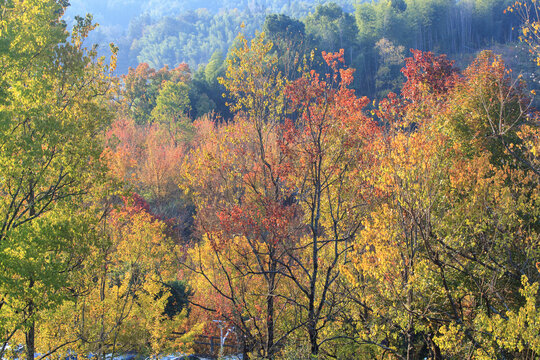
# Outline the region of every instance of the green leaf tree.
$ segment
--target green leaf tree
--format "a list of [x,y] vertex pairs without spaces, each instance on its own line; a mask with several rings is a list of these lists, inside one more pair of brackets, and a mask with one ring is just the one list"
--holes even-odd
[[0,72],[2,80],[0,99],[0,332],[0,356],[2,356],[11,338],[21,331],[25,333],[27,359],[33,359],[35,350],[35,325],[42,309],[52,308],[69,294],[68,288],[74,271],[80,268],[92,237],[91,230],[96,217],[91,211],[82,211],[91,204],[87,195],[104,180],[105,168],[100,160],[102,145],[99,135],[112,116],[104,99],[111,87],[111,72],[115,65],[115,55],[107,66],[103,57],[98,59],[96,49],[83,49],[83,40],[94,27],[91,16],[79,18],[70,35],[62,18],[67,2],[58,0],[3,1],[0,22]]
[[186,114],[190,109],[188,93],[189,89],[188,85],[182,82],[177,82],[167,81],[163,86],[156,100],[156,106],[152,111],[152,116],[154,120],[163,123],[172,121],[174,123],[179,122]]

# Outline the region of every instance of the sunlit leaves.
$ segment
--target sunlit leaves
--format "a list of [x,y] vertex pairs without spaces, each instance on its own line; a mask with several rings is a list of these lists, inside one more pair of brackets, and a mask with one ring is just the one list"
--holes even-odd
[[537,65],[540,66],[540,29],[539,6],[536,0],[531,1],[533,2],[525,1],[515,1],[512,5],[508,6],[505,12],[516,12],[520,18],[522,22],[520,29],[521,33],[518,39],[528,45],[529,51],[532,55]]
[[264,33],[260,33],[250,42],[241,35],[237,40],[238,45],[231,50],[231,54],[227,62],[226,78],[219,80],[227,89],[235,101],[229,104],[232,111],[246,111],[249,116],[258,121],[275,122],[283,116],[284,108],[283,88],[285,84],[285,80],[276,66],[278,60],[276,55],[270,52],[273,46],[272,42],[266,41]]
[[101,158],[102,142],[99,136],[112,116],[106,103],[112,84],[111,68],[105,64],[105,58],[98,58],[95,49],[83,49],[81,42],[93,26],[90,18],[78,22],[70,39],[64,23],[61,19],[65,4],[59,1],[7,1],[2,4],[0,67],[3,91],[0,102],[0,231],[0,264],[4,277],[0,285],[0,292],[3,299],[2,316],[7,313],[11,319],[2,323],[12,327],[2,329],[2,342],[8,341],[19,330],[27,332],[29,351],[33,353],[33,329],[35,321],[39,321],[41,311],[55,306],[70,295],[68,290],[74,281],[73,275],[80,267],[95,240],[94,226],[97,221],[95,198],[89,195],[104,183],[105,167]]
[[[513,80],[501,60],[490,53],[482,53],[459,77],[444,58],[435,58],[432,54],[416,52],[403,71],[408,79],[401,97],[393,94],[380,103],[376,113],[386,124],[386,130],[373,146],[377,157],[370,181],[377,190],[376,203],[355,242],[354,271],[349,269],[349,279],[359,291],[356,302],[368,306],[374,315],[358,314],[365,329],[359,333],[363,339],[385,344],[398,355],[407,356],[423,351],[431,356],[463,356],[471,347],[478,358],[491,358],[504,351],[526,352],[535,345],[528,340],[520,348],[515,339],[527,335],[518,331],[504,336],[489,325],[501,314],[526,311],[515,298],[519,288],[519,279],[522,272],[537,278],[537,271],[532,260],[538,252],[537,242],[531,240],[538,236],[536,171],[532,152],[535,142],[529,136],[536,131],[536,119],[527,112],[528,101],[519,79]],[[427,347],[426,351],[417,348],[419,338]],[[503,320],[497,328],[506,326]]]

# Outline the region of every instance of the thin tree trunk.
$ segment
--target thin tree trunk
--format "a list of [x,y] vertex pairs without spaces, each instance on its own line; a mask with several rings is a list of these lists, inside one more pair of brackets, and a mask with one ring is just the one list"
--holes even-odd
[[274,298],[271,294],[267,299],[267,313],[268,317],[267,322],[267,354],[269,359],[273,359],[274,355],[274,302]]
[[[25,335],[27,354],[27,360],[34,360],[35,348],[35,320],[33,319],[34,313],[34,303],[31,299],[28,304],[28,316],[30,319],[28,328],[26,331]],[[34,283],[32,279],[29,287],[32,288]]]
[[270,269],[269,279],[270,277],[267,300],[267,345],[267,355],[269,359],[274,359],[274,304],[275,270],[275,262]]
[[[35,348],[35,319],[34,321],[35,305],[33,299],[30,299],[28,303],[27,318],[29,319],[29,323],[25,336],[27,355],[27,360],[34,360]],[[35,216],[36,212],[35,213],[34,200],[33,181],[30,181],[29,202],[29,213],[30,217]],[[32,275],[29,282],[29,290],[33,289],[34,283],[34,279]]]

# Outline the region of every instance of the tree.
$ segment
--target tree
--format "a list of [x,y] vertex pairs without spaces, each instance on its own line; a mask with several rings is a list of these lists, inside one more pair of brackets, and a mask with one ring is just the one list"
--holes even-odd
[[336,53],[321,53],[331,71],[323,77],[312,70],[307,71],[297,80],[287,87],[287,95],[299,117],[294,121],[288,120],[285,125],[286,131],[281,142],[290,165],[290,172],[286,179],[290,187],[295,188],[295,196],[301,209],[300,230],[296,235],[294,247],[288,250],[286,273],[297,290],[298,296],[292,301],[300,315],[300,323],[308,336],[311,356],[319,356],[322,346],[342,336],[329,331],[328,323],[344,311],[345,303],[338,293],[341,271],[341,266],[345,264],[352,240],[361,226],[370,191],[364,184],[363,180],[371,161],[369,146],[371,140],[379,130],[375,122],[362,112],[369,101],[366,97],[358,98],[348,86],[353,82],[353,69],[342,69],[344,51]]
[[229,105],[238,113],[233,122],[208,128],[208,124],[200,124],[201,137],[194,152],[184,167],[186,181],[184,185],[197,200],[197,223],[202,242],[192,250],[188,267],[194,278],[195,298],[201,301],[199,305],[235,325],[242,335],[245,353],[255,351],[268,358],[273,358],[288,334],[295,329],[295,324],[285,324],[286,302],[280,296],[285,291],[280,262],[289,240],[287,236],[295,209],[285,202],[292,192],[281,183],[286,169],[277,141],[281,122],[286,113],[284,87],[286,81],[276,67],[277,57],[269,52],[273,46],[260,34],[250,42],[241,37],[229,60],[225,78],[219,80],[229,91],[234,102]]
[[193,131],[190,124],[185,131],[178,124],[158,123],[139,125],[129,118],[120,117],[114,121],[106,136],[107,145],[104,157],[107,161],[112,177],[123,184],[128,189],[140,194],[148,202],[152,212],[166,221],[169,226],[169,234],[179,241],[188,238],[191,221],[190,200],[178,187],[178,180],[182,171],[178,164],[182,162],[188,150],[188,140],[192,135]]
[[304,22],[294,19],[282,14],[272,14],[267,16],[263,25],[263,31],[268,39],[273,43],[273,50],[276,51],[279,60],[277,65],[283,73],[290,78],[296,75],[298,65],[304,56],[308,54],[312,45],[306,35]]
[[156,90],[152,91],[149,88],[148,83],[155,75],[155,70],[150,68],[148,64],[142,63],[135,69],[130,68],[127,75],[123,77],[124,87],[122,93],[124,106],[128,109],[131,114],[138,123],[146,123],[150,115],[152,109],[155,105],[155,98],[157,97]]
[[173,124],[181,122],[186,116],[186,115],[189,110],[189,101],[188,92],[189,88],[187,84],[181,82],[175,83],[168,81],[166,81],[159,93],[156,99],[156,105],[152,112],[152,117],[155,121],[165,123],[173,123]]
[[80,267],[92,242],[91,229],[95,221],[91,210],[86,213],[78,210],[92,203],[87,194],[102,182],[105,168],[100,158],[102,147],[99,135],[111,117],[106,101],[111,85],[110,71],[114,70],[115,56],[112,57],[110,66],[105,65],[105,59],[97,57],[95,48],[88,50],[81,46],[87,34],[94,28],[91,17],[79,18],[70,35],[61,19],[67,3],[63,1],[8,1],[3,3],[0,27],[2,35],[1,59],[2,89],[0,108],[0,199],[0,263],[2,278],[0,283],[1,355],[5,351],[7,342],[20,330],[25,333],[27,359],[33,359],[35,350],[35,325],[43,308],[54,308],[67,296],[72,272]]
[[305,26],[301,21],[293,19],[288,16],[281,14],[271,14],[266,17],[263,27],[263,30],[268,37],[273,42],[278,42],[283,41],[286,45],[288,42],[299,45],[302,41],[305,35]]
[[376,78],[376,82],[377,96],[381,98],[387,95],[390,91],[395,92],[399,91],[399,87],[402,83],[399,71],[404,61],[404,47],[395,45],[390,41],[382,37],[375,45],[381,59],[381,65],[377,71]]
[[534,0],[533,3],[516,1],[513,5],[509,6],[504,12],[516,12],[522,22],[520,29],[521,33],[519,37],[520,40],[528,45],[530,53],[532,54],[537,65],[540,66],[540,37],[539,32],[540,24],[540,20],[538,16],[538,6]]
[[351,256],[356,267],[357,292],[353,298],[358,307],[356,316],[365,331],[359,334],[360,342],[372,343],[402,359],[411,359],[427,357],[439,358],[439,350],[433,344],[431,325],[437,311],[431,312],[431,308],[443,302],[439,297],[440,289],[429,288],[434,276],[428,271],[423,271],[429,263],[425,256],[431,226],[429,222],[439,208],[442,197],[438,190],[448,169],[448,165],[444,147],[444,137],[422,130],[409,134],[406,126],[393,124],[387,137],[381,137],[374,147],[377,157],[371,178],[375,187],[374,193],[379,194],[379,199],[373,199],[373,206],[355,242],[356,253]]
[[[46,353],[66,341],[70,341],[70,349],[61,353],[66,355],[73,351],[78,354],[90,353],[101,359],[128,352],[156,355],[165,351],[187,351],[196,327],[188,330],[184,327],[187,309],[168,309],[174,289],[169,285],[177,281],[174,261],[177,250],[175,243],[164,234],[165,223],[150,213],[148,204],[135,193],[131,198],[124,198],[122,207],[108,211],[102,226],[101,240],[94,245],[82,275],[74,287],[79,296],[63,303],[59,309],[48,311],[37,334],[39,349]],[[173,335],[182,331],[186,333],[181,336]]]
[[261,35],[249,44],[244,39],[230,60],[226,78],[222,80],[236,102],[230,105],[238,112],[233,122],[209,128],[200,124],[204,134],[186,165],[186,187],[197,200],[196,219],[202,242],[190,252],[188,267],[193,276],[194,297],[202,308],[231,322],[241,331],[247,347],[268,358],[275,357],[279,349],[306,333],[309,339],[309,354],[318,355],[322,344],[327,344],[339,336],[328,332],[329,321],[343,310],[343,305],[337,293],[341,267],[362,217],[363,192],[368,189],[355,190],[349,180],[360,174],[369,160],[365,148],[377,126],[361,112],[368,99],[358,99],[348,87],[352,80],[352,70],[338,69],[338,63],[343,61],[343,53],[324,55],[332,71],[324,81],[307,67],[298,80],[288,85],[276,67],[277,59]]
[[357,41],[358,29],[354,17],[345,11],[335,3],[331,3],[326,5],[318,5],[314,12],[305,18],[306,29],[306,33],[313,36],[319,49],[329,52],[336,52],[344,48],[344,57],[351,65],[357,50]]
[[[165,117],[174,113],[174,108],[179,107],[181,112],[186,112],[189,108],[189,103],[186,102],[183,85],[177,85],[180,83],[187,84],[191,78],[189,67],[185,64],[181,64],[171,70],[166,66],[157,71],[145,63],[140,63],[136,69],[129,68],[127,75],[122,76],[123,82],[120,87],[118,96],[119,100],[119,110],[127,116],[131,116],[139,124],[145,124],[151,122],[153,116],[159,117],[166,113]],[[157,114],[151,115],[157,105],[159,95],[165,86],[167,86],[167,96],[174,96],[178,104],[174,103],[167,104],[167,100],[162,95],[160,110],[156,110]]]
[[212,54],[212,56],[209,61],[204,70],[205,79],[208,84],[217,85],[217,80],[218,78],[224,70],[223,64],[224,60],[223,55],[221,51],[217,51]]

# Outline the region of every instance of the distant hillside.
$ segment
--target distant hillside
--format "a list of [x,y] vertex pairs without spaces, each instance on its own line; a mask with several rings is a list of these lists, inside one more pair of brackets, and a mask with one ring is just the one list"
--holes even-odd
[[[305,0],[301,1],[283,0],[207,0],[200,2],[188,0],[72,0],[65,17],[69,23],[78,15],[92,14],[96,22],[101,26],[92,33],[89,42],[100,44],[102,49],[107,50],[110,41],[120,46],[118,69],[119,73],[126,73],[129,66],[134,67],[140,62],[147,62],[156,68],[165,65],[173,66],[181,62],[185,62],[196,68],[199,64],[208,62],[212,53],[217,50],[226,51],[238,33],[242,22],[246,25],[244,32],[248,35],[253,34],[256,29],[260,29],[267,14],[282,13],[297,18],[301,18],[314,11],[317,5],[331,2],[326,0]],[[333,0],[346,11],[353,13],[355,0]]]
[[[108,50],[108,43],[113,42],[119,47],[118,73],[124,74],[141,63],[146,63],[152,68],[175,67],[182,63],[188,64],[192,73],[205,66],[214,54],[220,53],[225,58],[239,31],[249,38],[257,31],[264,29],[275,43],[278,51],[293,50],[300,54],[308,53],[314,48],[319,56],[321,51],[337,51],[343,47],[348,65],[356,69],[354,88],[361,94],[377,99],[392,91],[398,91],[403,79],[400,73],[404,57],[410,56],[409,49],[429,50],[459,59],[469,58],[479,50],[498,44],[508,44],[517,40],[515,28],[520,25],[516,15],[504,11],[513,0],[391,0],[369,1],[348,0],[326,1],[322,0],[304,1],[280,0],[209,0],[200,2],[165,0],[96,0],[92,1],[74,0],[65,17],[69,21],[77,14],[92,13],[100,26],[88,41],[100,44],[104,52]],[[272,14],[284,14],[280,17],[268,18]]]

